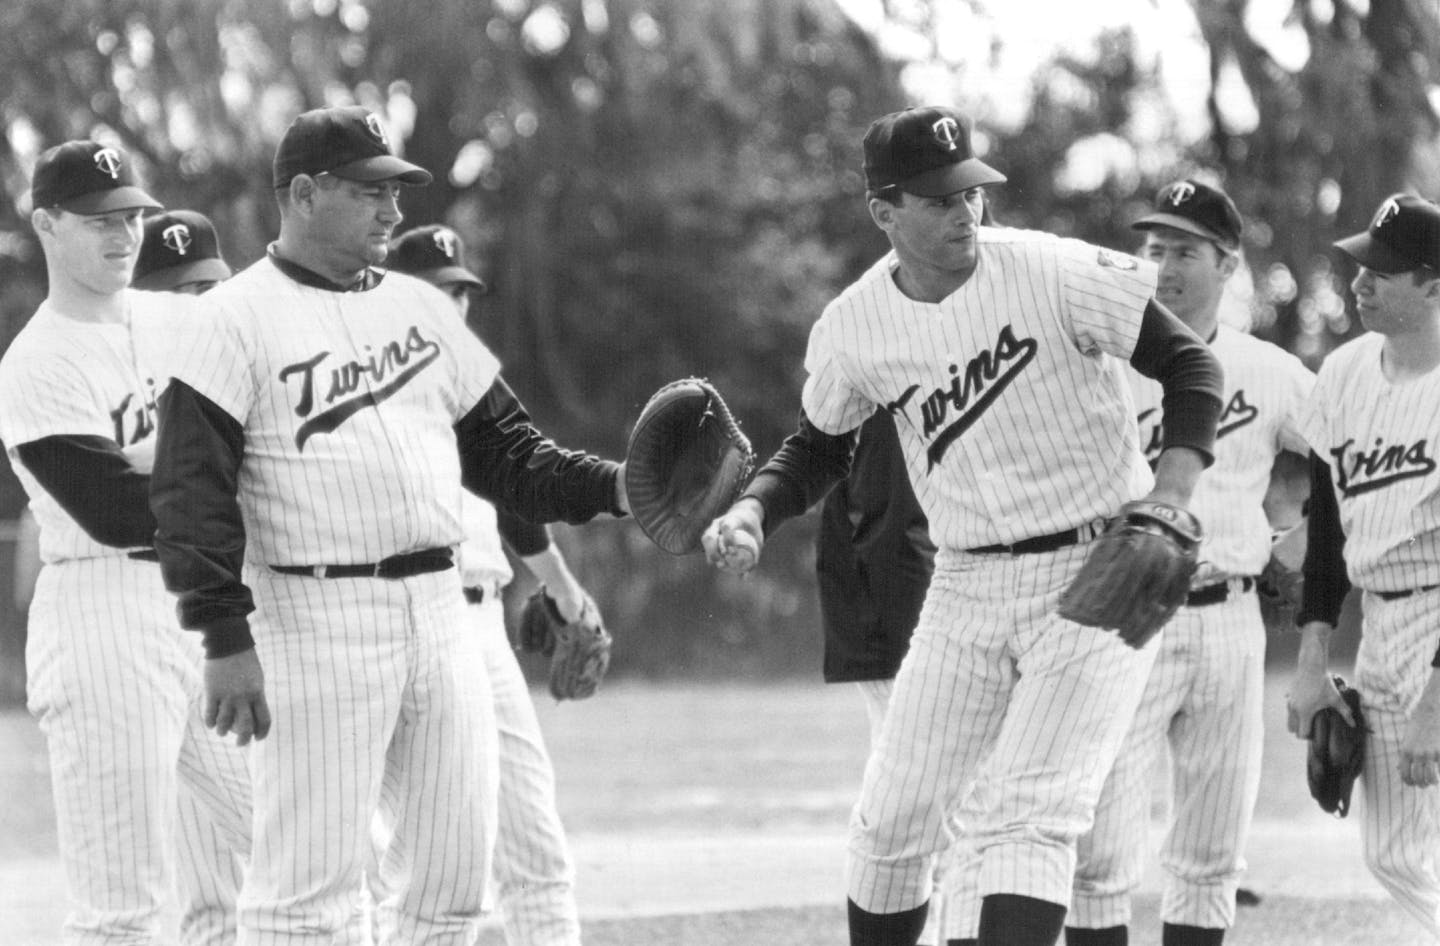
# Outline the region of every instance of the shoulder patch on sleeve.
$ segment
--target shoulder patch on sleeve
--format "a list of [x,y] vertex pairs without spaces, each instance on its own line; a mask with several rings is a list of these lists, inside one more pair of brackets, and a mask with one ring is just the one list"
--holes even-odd
[[1120,253],[1106,249],[1100,248],[1097,253],[1097,263],[1103,267],[1110,267],[1125,271],[1138,270],[1139,260],[1131,255]]

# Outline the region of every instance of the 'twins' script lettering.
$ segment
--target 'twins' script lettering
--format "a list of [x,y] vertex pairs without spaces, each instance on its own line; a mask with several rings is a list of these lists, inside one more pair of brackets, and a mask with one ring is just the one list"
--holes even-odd
[[[938,387],[921,403],[922,435],[927,439],[940,430],[927,449],[927,471],[939,464],[947,450],[969,427],[973,425],[1034,357],[1039,343],[1033,338],[1016,339],[1012,327],[1008,325],[1000,329],[993,352],[982,351],[965,365],[963,373],[958,365],[949,365],[950,381],[948,387]],[[892,413],[903,409],[920,385],[911,385],[898,400],[886,406]],[[953,420],[948,420],[952,411],[957,413]]]
[[1354,449],[1355,442],[1352,438],[1340,446],[1329,451],[1334,460],[1338,488],[1345,497],[1352,497],[1385,487],[1401,480],[1428,475],[1436,469],[1435,461],[1427,455],[1428,441],[1423,438],[1411,445],[1401,444],[1386,445],[1382,439],[1377,438],[1373,449],[1367,451]]
[[[411,326],[403,340],[386,343],[378,352],[365,345],[366,359],[327,365],[331,352],[324,351],[305,361],[287,366],[280,371],[279,380],[287,385],[298,384],[298,395],[294,401],[295,414],[307,419],[296,432],[296,446],[303,452],[305,441],[313,435],[331,432],[360,410],[377,405],[394,394],[440,356],[440,345],[423,337],[417,327]],[[326,407],[319,413],[309,417],[316,404],[317,393],[323,389],[320,399]]]

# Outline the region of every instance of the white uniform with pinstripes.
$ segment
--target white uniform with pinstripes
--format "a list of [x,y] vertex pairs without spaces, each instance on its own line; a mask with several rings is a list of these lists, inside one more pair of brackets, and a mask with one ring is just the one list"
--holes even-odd
[[967,283],[938,305],[910,301],[893,284],[894,256],[888,254],[829,306],[811,332],[802,406],[819,429],[834,434],[855,429],[880,405],[893,410],[912,481],[939,550],[933,580],[851,817],[849,897],[867,912],[890,913],[913,909],[929,897],[933,855],[946,846],[945,819],[983,768],[998,786],[975,829],[982,856],[981,893],[1015,893],[1062,903],[1069,899],[1076,836],[1084,829],[1144,684],[1154,649],[1131,650],[1114,634],[1071,624],[1055,616],[1058,598],[1085,557],[1085,544],[1041,554],[967,554],[965,549],[1090,526],[1148,492],[1154,481],[1139,449],[1132,399],[1124,375],[1154,283],[1154,268],[1131,257],[1034,232],[980,228],[977,269]]
[[506,940],[511,946],[580,946],[581,934],[574,888],[575,869],[556,804],[554,771],[524,675],[509,642],[500,592],[514,576],[501,544],[493,505],[466,492],[461,503],[466,537],[459,554],[464,587],[484,590],[484,601],[467,607],[468,632],[480,639],[492,687],[499,735],[499,823],[495,840],[494,877]]
[[245,578],[257,601],[251,622],[275,725],[268,738],[251,746],[256,823],[254,857],[239,904],[241,946],[325,943],[353,917],[370,846],[369,829],[384,781],[394,781],[398,806],[386,882],[395,895],[380,908],[381,928],[394,943],[468,943],[480,913],[495,829],[496,738],[490,689],[478,638],[467,630],[458,572],[453,569],[396,580],[281,575],[266,566],[369,563],[397,553],[459,544],[461,486],[453,425],[477,403],[498,375],[495,358],[454,317],[453,305],[438,289],[394,272],[368,292],[342,293],[304,286],[284,276],[267,258],[202,297],[204,333],[196,331],[174,374],[242,425],[245,441],[237,489],[247,537]]
[[[1436,454],[1440,439],[1440,370],[1397,385],[1386,380],[1380,367],[1384,336],[1372,332],[1336,348],[1323,364],[1301,428],[1314,451],[1329,464],[1344,533],[1347,573],[1353,585],[1368,592],[1405,590],[1440,584],[1440,480]],[[1369,592],[1362,599],[1363,629],[1352,682],[1360,691],[1370,728],[1358,807],[1366,864],[1397,902],[1440,939],[1440,789],[1405,786],[1399,775],[1399,750],[1406,722],[1432,672],[1430,662],[1440,644],[1440,588],[1388,602]]]
[[40,528],[41,567],[30,611],[27,649],[28,703],[47,739],[61,853],[72,903],[63,935],[67,944],[160,942],[160,921],[172,895],[169,868],[179,781],[205,812],[181,827],[221,831],[232,850],[249,850],[248,788],[241,751],[207,732],[199,717],[202,655],[199,636],[180,630],[157,564],[129,559],[124,551],[93,541],[19,462],[15,446],[52,436],[95,436],[115,440],[140,470],[148,470],[153,449],[155,388],[163,371],[172,315],[184,306],[173,297],[129,291],[129,325],[75,321],[44,303],[11,345],[0,365],[0,432]]

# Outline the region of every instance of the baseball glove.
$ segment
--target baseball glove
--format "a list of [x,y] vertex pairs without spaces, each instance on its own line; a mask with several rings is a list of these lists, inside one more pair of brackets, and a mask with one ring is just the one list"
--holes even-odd
[[1142,648],[1185,602],[1192,577],[1197,568],[1202,531],[1199,521],[1187,511],[1164,503],[1144,501],[1127,503],[1098,539],[1080,570],[1060,599],[1059,615],[1078,624],[1115,630],[1130,647]]
[[1261,597],[1277,608],[1293,611],[1300,605],[1303,588],[1303,567],[1308,531],[1308,519],[1301,519],[1298,524],[1275,535],[1272,539],[1271,557],[1257,579],[1257,590]]
[[566,622],[543,585],[528,598],[522,609],[519,621],[519,642],[522,650],[542,654],[550,659],[548,688],[556,700],[589,698],[597,691],[609,666],[612,638],[603,625],[598,609],[587,594],[581,617],[572,623]]
[[647,401],[630,435],[625,458],[625,488],[630,511],[646,535],[663,550],[677,555],[700,550],[703,531],[734,502],[753,468],[754,452],[717,390],[705,379],[689,378],[664,385]]
[[1307,777],[1310,793],[1324,811],[1342,818],[1348,814],[1353,786],[1363,767],[1366,729],[1361,707],[1360,694],[1337,675],[1332,679],[1351,711],[1355,724],[1351,725],[1337,709],[1327,706],[1320,710],[1313,719],[1307,754]]

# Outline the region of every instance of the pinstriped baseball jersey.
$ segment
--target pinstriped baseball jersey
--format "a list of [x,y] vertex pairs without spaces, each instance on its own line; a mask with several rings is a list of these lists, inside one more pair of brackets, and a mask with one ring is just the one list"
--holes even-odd
[[1134,349],[1145,308],[1155,286],[1155,267],[1132,257],[1034,231],[979,228],[977,269],[967,283],[937,305],[910,300],[893,283],[894,253],[888,254],[827,307],[811,332],[802,405],[814,425],[829,434],[857,428],[880,405],[895,416],[913,485],[938,547],[965,548],[1018,541],[1099,520],[1152,488],[1152,475],[1140,452],[1132,400],[1122,367]]
[[454,315],[454,306],[439,290],[407,275],[392,273],[370,291],[346,294],[300,284],[263,259],[201,298],[210,309],[172,374],[244,425],[246,455],[237,487],[251,557],[270,564],[349,563],[374,561],[399,551],[458,545],[464,535],[460,521],[460,468],[452,425],[476,404],[498,376],[498,361]]
[[194,301],[184,297],[126,290],[130,324],[77,322],[60,313],[50,302],[43,303],[12,343],[0,365],[0,439],[6,444],[13,466],[27,493],[40,530],[40,555],[47,562],[120,554],[118,550],[92,540],[38,483],[15,454],[16,446],[52,436],[98,436],[116,441],[138,469],[148,471],[154,446],[155,408],[167,346],[177,321],[185,319]]
[[1371,591],[1395,591],[1440,583],[1440,476],[1435,454],[1440,443],[1440,419],[1435,410],[1440,401],[1440,370],[1397,385],[1386,380],[1380,365],[1385,336],[1371,332],[1339,347],[1324,361],[1300,428],[1314,452],[1328,463],[1346,540],[1344,555],[1352,584]]
[[495,507],[487,501],[467,491],[461,491],[461,513],[465,536],[459,550],[458,562],[463,586],[467,588],[503,588],[513,579],[513,571],[505,554],[499,534]]
[[[1221,324],[1210,347],[1223,366],[1225,375],[1224,408],[1217,430],[1215,461],[1198,480],[1190,507],[1205,529],[1195,586],[1207,585],[1228,576],[1257,575],[1269,560],[1271,531],[1263,506],[1274,458],[1283,449],[1305,454],[1310,450],[1299,430],[1300,413],[1314,383],[1314,376],[1297,358],[1275,346]],[[1161,452],[1161,385],[1126,366],[1135,397],[1141,442],[1148,460],[1155,461]]]

